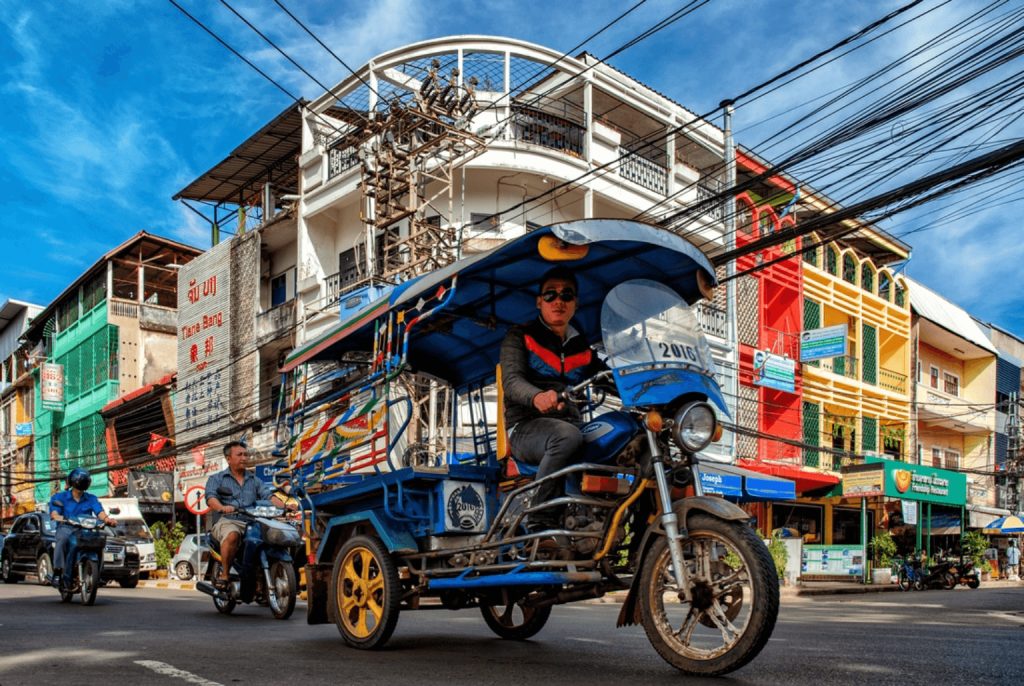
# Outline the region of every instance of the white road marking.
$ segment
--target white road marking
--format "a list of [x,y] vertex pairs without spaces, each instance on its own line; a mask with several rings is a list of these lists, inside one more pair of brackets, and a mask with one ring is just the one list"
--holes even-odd
[[150,660],[135,661],[135,664],[145,667],[157,673],[168,677],[180,679],[192,684],[199,686],[223,686],[218,682],[212,681],[199,676],[187,671],[179,669],[163,662]]
[[577,641],[581,642],[602,644],[604,645],[608,645],[609,641],[588,638],[576,637],[567,637],[567,640]]

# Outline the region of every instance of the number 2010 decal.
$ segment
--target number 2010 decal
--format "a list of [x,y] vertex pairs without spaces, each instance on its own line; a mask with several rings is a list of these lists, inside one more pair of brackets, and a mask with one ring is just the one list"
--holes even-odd
[[696,350],[691,346],[673,343],[657,342],[656,344],[661,348],[661,357],[666,358],[685,359],[693,362],[698,362],[699,358]]

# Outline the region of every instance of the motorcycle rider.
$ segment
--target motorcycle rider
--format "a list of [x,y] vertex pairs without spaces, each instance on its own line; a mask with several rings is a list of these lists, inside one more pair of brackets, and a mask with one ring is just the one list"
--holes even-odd
[[[506,422],[511,453],[517,460],[538,466],[537,480],[576,462],[583,440],[580,430],[581,416],[578,407],[561,399],[559,394],[569,385],[578,383],[607,368],[596,356],[583,335],[570,324],[577,307],[578,284],[575,274],[565,267],[554,267],[540,279],[536,305],[540,315],[532,322],[511,328],[502,343],[500,357],[502,371]],[[562,512],[549,508],[532,514],[526,526],[532,532],[561,527]],[[565,484],[552,481],[538,486],[532,505],[536,506],[562,496]]]
[[222,561],[219,577],[213,581],[218,590],[228,589],[231,566],[240,548],[246,527],[246,521],[233,514],[239,510],[253,507],[258,500],[269,500],[277,506],[292,510],[296,509],[295,503],[287,504],[276,495],[271,486],[258,479],[252,471],[245,470],[249,455],[246,444],[241,441],[231,441],[224,446],[223,453],[229,467],[210,476],[206,485],[207,501],[210,507],[217,515],[212,532],[213,538],[219,541]]
[[76,467],[68,474],[66,479],[67,489],[56,493],[51,498],[49,504],[50,518],[58,523],[55,534],[54,567],[51,582],[55,587],[59,587],[65,561],[74,527],[67,524],[65,520],[94,515],[111,527],[116,526],[116,521],[107,515],[97,497],[87,491],[91,483],[91,475],[85,468]]

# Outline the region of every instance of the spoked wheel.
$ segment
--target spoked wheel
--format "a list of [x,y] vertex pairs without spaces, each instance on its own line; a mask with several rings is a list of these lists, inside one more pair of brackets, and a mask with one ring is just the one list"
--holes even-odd
[[356,536],[346,542],[335,557],[329,596],[335,610],[337,626],[346,643],[357,648],[372,649],[382,647],[394,630],[398,620],[401,589],[396,566],[385,547],[376,537]]
[[552,608],[550,605],[539,607],[531,607],[523,606],[521,599],[494,605],[481,602],[480,607],[484,621],[495,634],[504,639],[515,640],[525,640],[535,635],[544,627],[550,616]]
[[683,553],[691,581],[691,601],[684,600],[676,583],[667,539],[663,537],[656,541],[646,557],[641,574],[640,603],[642,624],[652,645],[665,660],[684,673],[708,676],[721,675],[742,667],[757,655],[767,642],[775,625],[779,606],[778,578],[774,563],[765,546],[750,528],[699,513],[690,517],[687,523],[689,537],[683,541]]
[[297,586],[294,568],[290,562],[275,561],[270,566],[270,579],[272,587],[267,594],[271,610],[275,618],[283,620],[289,618],[293,612],[295,607],[297,591]]
[[100,584],[100,568],[98,563],[91,559],[86,558],[79,561],[80,595],[82,604],[89,606],[93,605],[95,601],[98,588]]
[[[230,587],[228,590],[213,596],[213,602],[218,612],[222,614],[231,614],[235,608],[237,603]],[[220,578],[222,567],[221,561],[216,561],[211,566],[211,581]],[[227,594],[226,598],[223,593]]]
[[908,575],[905,571],[901,569],[898,574],[898,586],[901,591],[909,591],[911,587],[912,583]]

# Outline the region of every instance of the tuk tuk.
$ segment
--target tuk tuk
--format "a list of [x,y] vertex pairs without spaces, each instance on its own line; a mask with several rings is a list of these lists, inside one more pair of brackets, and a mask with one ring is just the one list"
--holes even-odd
[[[780,590],[773,561],[741,508],[721,498],[703,495],[696,469],[698,454],[722,435],[717,416],[727,412],[709,347],[691,308],[717,284],[713,267],[701,251],[677,233],[626,220],[581,220],[545,227],[400,285],[366,289],[342,299],[340,324],[285,359],[277,425],[278,453],[287,457],[294,493],[303,500],[307,541],[308,622],[335,623],[347,645],[378,649],[391,637],[401,612],[430,607],[479,610],[487,626],[500,637],[522,641],[541,631],[555,605],[625,591],[618,626],[640,624],[657,652],[682,673],[722,675],[749,663],[767,643],[777,617]],[[508,327],[537,317],[537,279],[556,263],[570,267],[580,283],[575,323],[610,369],[565,391],[585,411],[580,461],[545,478],[565,480],[565,496],[539,505],[531,500],[537,488],[536,469],[508,454],[498,353]],[[524,518],[543,507],[559,507],[564,514],[562,528],[539,533],[524,529]],[[568,549],[551,555],[538,542],[545,535],[568,541]]]

